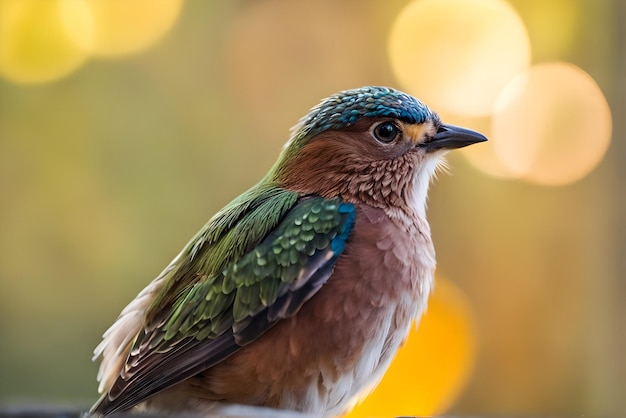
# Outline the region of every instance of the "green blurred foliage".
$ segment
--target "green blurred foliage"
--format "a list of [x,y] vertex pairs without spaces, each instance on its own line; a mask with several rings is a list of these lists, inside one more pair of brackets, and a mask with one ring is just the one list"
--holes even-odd
[[[0,402],[34,399],[85,403],[96,398],[95,367],[89,356],[102,334],[126,303],[162,270],[203,223],[223,205],[257,181],[271,165],[287,137],[289,128],[319,99],[335,91],[367,84],[396,85],[389,71],[385,47],[387,30],[406,1],[287,2],[282,0],[219,2],[189,0],[173,30],[156,46],[135,56],[109,61],[91,61],[71,76],[50,84],[26,86],[0,82]],[[452,412],[499,414],[619,414],[626,405],[622,395],[626,384],[626,369],[620,347],[624,347],[624,331],[619,332],[625,295],[617,283],[622,261],[616,235],[625,221],[614,200],[619,193],[617,167],[624,164],[623,155],[607,158],[590,176],[568,187],[548,188],[490,178],[471,169],[458,154],[450,157],[453,176],[441,174],[432,191],[429,211],[441,273],[458,283],[470,295],[480,328],[481,350],[473,381]],[[563,1],[517,0],[512,2],[527,23],[537,60],[567,59],[586,69],[606,92],[619,83],[614,66],[625,49],[611,29],[621,0],[579,0]],[[615,115],[624,115],[623,101],[609,94]],[[619,126],[614,141],[625,131]]]

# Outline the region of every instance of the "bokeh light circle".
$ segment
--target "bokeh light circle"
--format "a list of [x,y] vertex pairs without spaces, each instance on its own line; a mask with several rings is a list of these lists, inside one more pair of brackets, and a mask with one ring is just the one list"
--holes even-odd
[[439,112],[450,112],[463,115],[478,116],[489,114],[500,91],[513,76],[529,66],[531,56],[529,38],[524,25],[516,11],[506,2],[499,0],[417,0],[407,5],[398,16],[392,27],[388,41],[388,51],[392,70],[403,87]]
[[515,77],[502,92],[497,101],[492,121],[492,139],[496,155],[502,164],[517,177],[545,185],[560,185],[573,182],[587,175],[602,159],[610,143],[612,125],[610,108],[601,90],[592,78],[581,69],[572,64],[557,62],[533,66],[530,70]]
[[[89,52],[94,55],[102,57],[109,57],[134,53],[145,49],[151,46],[158,40],[173,26],[181,11],[183,0],[84,0],[88,4],[92,11],[94,19],[95,39]],[[83,43],[78,35],[75,40],[79,44]]]
[[429,299],[428,308],[422,319],[418,329],[413,328],[405,345],[401,347],[378,387],[359,405],[343,418],[385,417],[400,416],[428,416],[445,412],[457,398],[471,374],[475,363],[478,341],[476,324],[471,306],[463,291],[453,283],[442,278],[437,278],[434,292]]
[[[86,61],[87,55],[84,46],[90,46],[93,39],[93,23],[90,9],[82,0],[0,0],[0,74],[11,81],[21,83],[43,83],[58,79],[74,71]],[[72,39],[76,36],[80,37],[83,46],[77,45]]]

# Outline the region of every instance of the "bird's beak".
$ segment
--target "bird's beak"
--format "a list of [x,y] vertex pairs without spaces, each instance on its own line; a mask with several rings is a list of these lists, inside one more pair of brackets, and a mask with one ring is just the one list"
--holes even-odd
[[447,124],[442,124],[438,129],[436,134],[429,140],[420,144],[420,147],[425,149],[428,152],[445,149],[454,149],[464,147],[476,143],[487,141],[487,137],[480,133],[469,129]]

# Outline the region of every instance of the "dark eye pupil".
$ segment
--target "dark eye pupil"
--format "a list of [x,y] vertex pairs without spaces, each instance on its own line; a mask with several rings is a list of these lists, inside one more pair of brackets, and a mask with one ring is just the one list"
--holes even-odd
[[386,122],[379,125],[375,128],[374,133],[376,137],[379,141],[387,143],[393,141],[397,136],[400,130],[392,122]]

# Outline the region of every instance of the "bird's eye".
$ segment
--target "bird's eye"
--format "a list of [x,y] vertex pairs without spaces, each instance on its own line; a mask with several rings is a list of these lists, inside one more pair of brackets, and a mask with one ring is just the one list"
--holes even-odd
[[399,127],[391,122],[387,121],[379,124],[374,127],[372,131],[374,138],[383,143],[390,143],[396,139],[401,132]]

